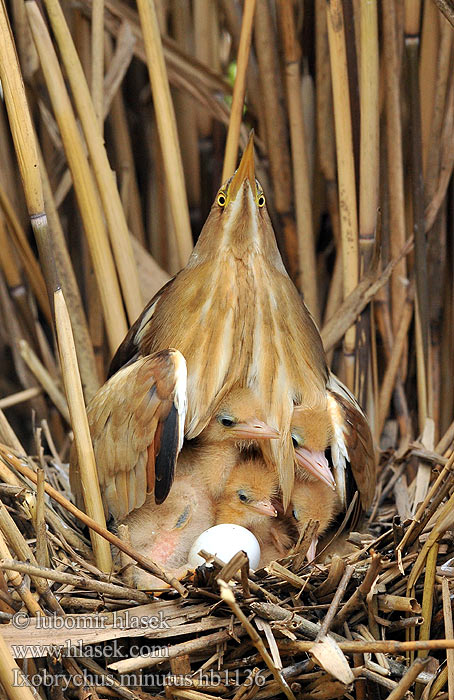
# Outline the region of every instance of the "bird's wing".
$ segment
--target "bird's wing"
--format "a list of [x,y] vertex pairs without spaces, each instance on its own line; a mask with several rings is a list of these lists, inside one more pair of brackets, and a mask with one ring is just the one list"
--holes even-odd
[[333,463],[335,469],[336,483],[344,507],[346,506],[347,494],[346,473],[347,463],[350,464],[351,471],[359,492],[362,507],[365,511],[371,505],[375,491],[376,479],[375,457],[371,432],[364,414],[358,404],[345,387],[339,382],[340,393],[333,391],[328,391],[328,401],[333,418],[334,438],[331,447]]
[[[173,482],[176,459],[183,443],[186,408],[186,362],[179,351],[168,349],[142,358],[120,370],[103,385],[93,398],[87,408],[87,413],[97,466],[100,485],[105,507],[117,521],[123,519],[131,511],[143,505],[147,494],[153,491],[157,503],[164,501]],[[78,502],[81,496],[76,451],[72,450],[70,471],[72,488]]]
[[161,288],[147,304],[140,315],[131,327],[116,352],[111,361],[108,372],[108,379],[123,367],[138,359],[140,355],[139,344],[140,346],[140,339],[144,334],[156,307],[163,294],[170,288],[175,278],[172,278]]

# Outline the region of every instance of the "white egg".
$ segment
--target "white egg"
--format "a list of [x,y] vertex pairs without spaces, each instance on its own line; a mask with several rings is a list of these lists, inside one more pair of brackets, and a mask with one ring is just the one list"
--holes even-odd
[[258,567],[260,559],[260,546],[258,541],[254,535],[247,529],[241,526],[234,524],[220,524],[210,528],[199,535],[191,547],[188,557],[188,562],[189,566],[194,568],[206,562],[198,553],[202,549],[220,558],[222,561],[227,562],[239,551],[244,550],[248,555],[251,569],[254,569]]

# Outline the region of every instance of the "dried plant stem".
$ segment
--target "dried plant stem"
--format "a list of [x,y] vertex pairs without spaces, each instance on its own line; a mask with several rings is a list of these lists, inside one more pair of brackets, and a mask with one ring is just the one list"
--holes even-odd
[[[125,303],[130,323],[134,322],[143,309],[135,262],[133,254],[129,231],[117,186],[111,170],[85,76],[63,13],[58,0],[45,0],[45,5],[58,45],[74,98],[77,110],[82,126],[103,207]],[[102,110],[99,117],[102,122]],[[103,91],[102,83],[99,90]]]
[[95,182],[87,161],[78,129],[55,52],[41,14],[35,2],[28,0],[26,4],[30,24],[56,118],[60,130],[73,180],[95,271],[103,309],[111,352],[115,351],[126,333],[127,327],[114,264],[105,230],[102,212],[99,203]]
[[443,15],[444,15],[449,22],[454,28],[454,8],[452,5],[450,0],[433,0],[435,4]]
[[421,134],[423,169],[426,184],[428,178],[426,177],[428,156],[431,137],[437,79],[437,56],[439,49],[439,31],[440,27],[438,13],[434,2],[424,3],[421,43],[421,50],[419,70],[419,76],[420,90],[424,89],[424,98],[421,102]]
[[44,493],[45,493],[44,488],[45,474],[43,468],[38,468],[37,473],[36,508],[34,516],[34,522],[36,537],[36,557],[38,565],[49,566],[49,561],[46,538],[45,508]]
[[[422,605],[422,612],[423,622],[420,628],[419,637],[420,640],[425,640],[429,638],[431,629],[433,605],[435,579],[438,551],[438,541],[431,546],[427,556]],[[425,650],[421,650],[418,654],[418,657],[423,658],[429,653]],[[407,586],[407,591],[409,590]]]
[[[387,166],[389,213],[390,219],[389,226],[392,233],[390,237],[390,255],[395,257],[404,244],[406,235],[405,222],[404,188],[400,91],[400,61],[398,39],[396,27],[396,7],[393,0],[383,0],[382,6],[383,18],[383,42],[385,73],[385,91]],[[394,271],[391,282],[391,313],[393,332],[396,335],[399,322],[403,289],[403,282],[406,278],[406,261],[402,260]]]
[[237,66],[228,132],[227,137],[222,175],[222,182],[225,182],[234,172],[237,161],[238,147],[243,110],[246,85],[246,74],[249,57],[252,35],[252,30],[256,0],[245,0],[238,52],[237,59]]
[[[30,588],[26,586],[22,576],[18,573],[13,571],[5,573],[7,578],[15,588],[25,605],[29,613],[33,616],[35,616],[39,613],[45,615],[35,596],[31,593]],[[9,559],[11,555],[3,535],[0,530],[0,557]]]
[[0,409],[2,410],[9,407],[14,406],[20,403],[25,402],[41,394],[43,390],[41,387],[32,387],[32,388],[17,392],[0,400]]
[[367,266],[375,236],[377,216],[380,168],[379,161],[379,60],[377,2],[373,1],[360,4],[361,34],[360,71],[360,111],[361,117],[360,140],[359,241],[363,269]]
[[356,567],[348,565],[345,569],[344,573],[330,604],[329,608],[321,625],[315,641],[320,641],[329,631],[334,619],[338,612],[338,608],[344,595],[351,577]]
[[26,340],[19,340],[19,348],[22,358],[38,381],[44,389],[68,424],[70,424],[70,420],[67,402],[65,398],[57,386],[55,381],[51,376],[29,345]]
[[[443,610],[445,636],[448,640],[454,638],[454,632],[452,614],[449,585],[447,580],[444,576],[442,579],[442,588]],[[446,654],[447,658],[448,680],[448,691],[450,696],[454,697],[454,650],[447,650]]]
[[[358,282],[359,270],[358,247],[358,227],[354,160],[349,90],[345,33],[342,5],[340,0],[328,0],[327,5],[327,17],[335,124],[341,234],[342,240],[343,282],[344,298],[354,290]],[[345,376],[347,386],[353,391],[354,375],[355,327],[353,326],[346,332],[344,342]]]
[[315,247],[308,156],[308,144],[305,131],[299,58],[300,50],[297,43],[293,10],[291,0],[279,0],[278,6],[280,18],[281,37],[284,49],[286,92],[290,131],[293,174],[294,195],[298,244],[298,269],[297,286],[302,291],[305,302],[318,324],[320,317],[318,300]]
[[104,0],[93,0],[92,15],[92,38],[91,47],[92,67],[91,78],[91,91],[94,109],[101,133],[103,132],[104,116],[103,112],[104,88],[103,79],[104,81]]
[[184,267],[192,250],[192,240],[182,164],[177,134],[175,116],[167,76],[157,18],[155,9],[151,0],[138,0],[139,15],[144,41],[150,80],[155,108],[155,112],[162,151],[168,193],[177,242],[180,265]]
[[279,671],[274,664],[272,659],[266,649],[262,640],[255,629],[244,614],[236,602],[232,589],[221,579],[217,579],[221,590],[221,597],[229,606],[232,611],[243,625],[250,637],[253,644],[272,673],[275,680],[278,684],[282,693],[290,700],[296,700],[293,693]]
[[[183,585],[173,577],[167,576],[165,572],[157,565],[131,548],[118,537],[98,524],[96,521],[80,510],[55,489],[46,483],[45,490],[53,499],[88,527],[100,535],[106,540],[133,559],[143,568],[173,587],[185,598],[187,593]],[[0,444],[0,453],[3,459],[8,463],[12,464],[17,471],[35,484],[37,483],[36,474],[32,470],[11,454],[7,448]]]
[[410,287],[406,296],[406,300],[392,350],[391,356],[387,366],[380,390],[378,403],[377,430],[377,435],[380,435],[383,428],[396,379],[402,354],[406,343],[408,330],[410,325],[413,314],[413,305],[414,301],[413,294],[413,287]]
[[5,642],[0,631],[0,681],[10,700],[36,700],[41,697],[32,687],[28,682],[12,655],[9,647]]
[[[106,523],[91,439],[80,382],[80,378],[75,351],[71,325],[62,290],[56,290],[54,301],[59,354],[64,386],[68,404],[80,468],[80,473],[85,504],[88,514],[105,529]],[[90,533],[94,552],[98,568],[102,571],[110,572],[112,568],[112,562],[110,550],[107,542],[95,533]]]
[[418,676],[423,670],[427,662],[426,660],[420,659],[414,661],[408,670],[391,693],[387,696],[387,700],[402,700]]

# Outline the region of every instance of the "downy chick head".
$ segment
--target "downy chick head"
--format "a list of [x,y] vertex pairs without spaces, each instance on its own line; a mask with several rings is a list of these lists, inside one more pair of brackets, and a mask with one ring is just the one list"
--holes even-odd
[[293,413],[291,429],[292,440],[295,452],[296,468],[296,475],[303,479],[310,474],[334,490],[335,482],[324,451],[330,446],[333,438],[333,431],[332,418],[327,406],[327,404],[312,406],[295,406]]
[[270,439],[275,439],[279,437],[279,432],[274,428],[266,424],[261,418],[261,410],[258,398],[250,388],[235,388],[226,395],[219,405],[214,415],[201,435],[202,441],[206,444],[214,443],[235,444],[241,449],[250,446],[259,440]]
[[265,462],[260,457],[242,461],[234,467],[220,497],[216,511],[216,524],[225,523],[235,523],[249,529],[257,535],[256,531],[268,526],[270,519],[277,516],[277,512],[272,503],[272,498],[276,494],[278,486],[277,473],[266,466]]
[[296,480],[292,493],[291,502],[287,513],[292,519],[300,535],[309,520],[315,520],[319,521],[317,536],[322,535],[327,529],[336,515],[339,511],[339,500],[336,492],[332,490],[329,486],[317,479],[311,478],[302,481]]

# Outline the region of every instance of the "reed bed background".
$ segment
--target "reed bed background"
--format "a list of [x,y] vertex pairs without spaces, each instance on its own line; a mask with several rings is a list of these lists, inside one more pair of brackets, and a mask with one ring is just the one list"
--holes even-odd
[[[253,698],[285,696],[303,698],[454,698],[454,648],[452,620],[454,389],[454,205],[452,173],[454,162],[454,4],[449,0],[243,0],[13,0],[0,2],[0,318],[0,620],[0,680],[9,698],[27,700],[38,692],[13,683],[16,662],[26,674],[62,672],[55,691],[40,687],[40,697],[112,697]],[[178,585],[180,595],[153,601],[113,573],[100,497],[95,488],[85,516],[71,506],[66,461],[74,438],[88,483],[97,483],[84,406],[104,380],[110,358],[147,300],[186,263],[221,182],[232,174],[251,127],[255,129],[256,167],[286,266],[320,328],[331,367],[355,393],[368,414],[379,460],[377,496],[369,521],[370,534],[357,535],[358,554],[313,569],[304,568],[304,549],[262,575],[248,574],[242,559]],[[109,617],[105,636],[83,635],[84,646],[122,638],[116,659],[62,656],[13,661],[11,643],[64,643],[54,631],[44,634],[33,620],[25,634],[10,621],[22,604],[29,613]],[[159,647],[146,659],[132,656],[128,644],[138,633],[132,626],[113,634],[114,610],[155,614],[163,609],[173,631],[150,636]],[[235,671],[237,684],[192,681],[183,689],[175,682],[122,682],[120,673],[152,666],[177,675],[212,670]],[[76,679],[84,667],[98,679],[77,689]],[[123,550],[150,570],[151,564],[123,545]],[[93,555],[81,523],[91,525]],[[227,583],[236,574],[235,600]],[[246,683],[248,672],[265,683]],[[330,641],[321,641],[330,629],[336,630]],[[244,615],[256,615],[253,627]]]

